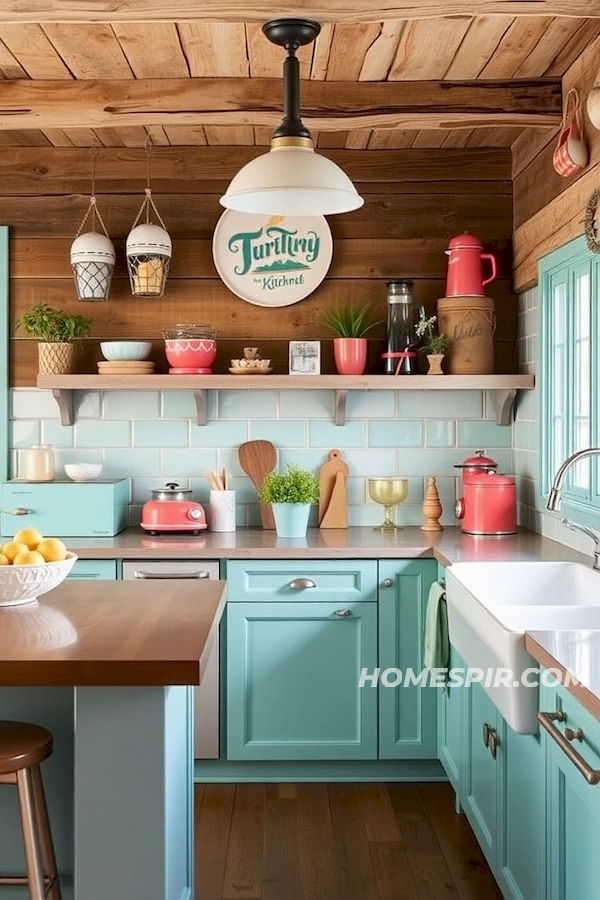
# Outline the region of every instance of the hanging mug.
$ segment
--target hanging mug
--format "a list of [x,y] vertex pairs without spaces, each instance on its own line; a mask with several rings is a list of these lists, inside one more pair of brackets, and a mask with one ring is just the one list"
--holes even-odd
[[[586,166],[589,158],[588,148],[582,136],[579,94],[575,88],[570,88],[566,98],[561,128],[556,146],[553,155],[553,166],[557,174],[567,178],[579,171]],[[573,98],[574,108],[569,117],[569,107],[571,98]]]

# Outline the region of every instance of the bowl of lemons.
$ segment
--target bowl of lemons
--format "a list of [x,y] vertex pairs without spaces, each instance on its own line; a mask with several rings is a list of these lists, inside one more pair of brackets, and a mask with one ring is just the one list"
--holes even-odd
[[35,601],[40,596],[55,588],[67,577],[77,558],[76,554],[69,552],[61,539],[53,537],[45,537],[35,528],[23,528],[16,532],[12,539],[0,546],[0,606],[13,606]]

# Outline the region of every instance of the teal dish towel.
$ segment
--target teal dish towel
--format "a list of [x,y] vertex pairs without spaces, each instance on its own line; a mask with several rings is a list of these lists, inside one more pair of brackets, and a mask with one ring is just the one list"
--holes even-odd
[[444,585],[434,581],[430,588],[426,611],[424,641],[424,666],[430,669],[443,669],[448,667],[449,661],[449,644],[447,611]]

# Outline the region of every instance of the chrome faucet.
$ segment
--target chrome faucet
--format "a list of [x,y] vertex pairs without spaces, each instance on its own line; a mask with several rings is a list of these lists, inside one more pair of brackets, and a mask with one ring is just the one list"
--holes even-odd
[[564,461],[556,473],[546,506],[549,511],[556,511],[560,509],[561,501],[561,493],[562,487],[566,473],[575,463],[584,458],[594,456],[600,456],[600,447],[593,447],[575,452]]
[[[551,488],[546,506],[549,511],[559,511],[561,504],[561,491],[567,471],[581,459],[600,455],[600,447],[593,447],[575,452],[564,461],[557,471]],[[562,518],[560,523],[573,531],[578,531],[584,533],[594,541],[593,570],[600,571],[600,538],[592,529],[574,522],[566,518]]]
[[593,553],[594,560],[592,568],[597,571],[600,571],[600,537],[591,529],[584,525],[579,524],[563,517],[561,520],[561,524],[569,529],[569,530],[582,532],[593,540],[595,545]]

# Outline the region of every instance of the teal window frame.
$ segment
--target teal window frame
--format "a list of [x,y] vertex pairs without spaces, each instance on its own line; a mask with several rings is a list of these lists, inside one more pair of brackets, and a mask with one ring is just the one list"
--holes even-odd
[[[600,445],[600,416],[599,399],[600,313],[598,301],[600,297],[600,254],[591,253],[583,235],[542,258],[539,263],[540,329],[539,413],[540,433],[540,482],[542,497],[547,498],[555,474],[561,462],[576,450]],[[600,522],[600,467],[595,459],[581,462],[569,472],[562,493],[562,508],[567,516],[570,510],[577,514],[578,521],[598,526]],[[589,286],[586,303],[582,287],[586,279]]]

